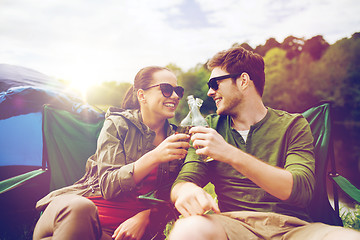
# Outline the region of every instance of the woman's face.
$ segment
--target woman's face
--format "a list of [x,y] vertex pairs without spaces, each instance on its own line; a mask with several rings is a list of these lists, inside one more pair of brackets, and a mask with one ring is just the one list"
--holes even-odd
[[157,118],[162,117],[167,119],[175,116],[175,111],[179,103],[180,97],[173,91],[172,95],[167,98],[163,96],[160,86],[150,87],[162,83],[168,83],[174,87],[178,86],[176,76],[171,72],[167,70],[161,70],[153,73],[153,79],[147,90],[143,90],[143,98],[140,102],[142,106],[141,110],[144,114],[144,111],[150,113]]

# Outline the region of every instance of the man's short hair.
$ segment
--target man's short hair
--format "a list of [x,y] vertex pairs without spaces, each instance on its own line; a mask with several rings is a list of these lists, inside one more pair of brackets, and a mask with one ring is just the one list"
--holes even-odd
[[208,61],[207,65],[210,70],[214,69],[215,67],[219,67],[224,70],[231,74],[246,72],[254,83],[256,90],[262,97],[265,83],[264,62],[262,56],[251,51],[249,51],[240,46],[238,47],[233,47],[227,50],[222,51],[218,53],[211,59]]

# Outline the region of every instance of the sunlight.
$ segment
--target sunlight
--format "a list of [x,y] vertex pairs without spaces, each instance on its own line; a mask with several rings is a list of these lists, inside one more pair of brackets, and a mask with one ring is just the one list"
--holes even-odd
[[74,90],[79,93],[80,93],[81,99],[85,102],[87,102],[87,90],[89,89],[90,85],[88,83],[75,81],[76,82],[71,82],[69,86],[72,90]]
[[84,102],[87,102],[87,95],[88,89],[98,84],[99,81],[90,76],[87,76],[87,74],[81,74],[81,77],[79,74],[73,73],[72,76],[66,79],[69,83],[69,88],[74,91],[80,94],[81,98]]

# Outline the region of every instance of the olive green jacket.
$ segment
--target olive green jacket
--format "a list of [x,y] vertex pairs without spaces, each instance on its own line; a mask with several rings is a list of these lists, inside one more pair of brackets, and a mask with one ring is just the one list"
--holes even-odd
[[[105,121],[97,142],[97,151],[87,160],[85,174],[81,179],[72,185],[53,191],[37,202],[36,207],[39,210],[44,210],[54,197],[64,194],[75,194],[87,197],[92,196],[98,196],[102,195],[104,199],[112,199],[120,196],[123,194],[136,194],[136,190],[142,187],[142,183],[135,184],[133,176],[134,166],[134,162],[142,156],[156,147],[152,144],[156,133],[142,122],[141,112],[138,110],[126,110],[115,108],[110,108],[107,113]],[[165,199],[169,199],[169,191],[171,184],[176,177],[181,165],[181,161],[173,161],[160,164],[158,169],[156,189],[160,189],[159,193],[157,197]],[[167,137],[175,132],[175,126],[166,121],[165,125]]]

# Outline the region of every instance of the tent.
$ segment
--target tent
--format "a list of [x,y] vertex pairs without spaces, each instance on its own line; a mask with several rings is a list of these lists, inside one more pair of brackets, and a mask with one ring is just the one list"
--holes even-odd
[[[20,187],[6,186],[5,189],[1,189],[0,200],[0,212],[1,210],[0,222],[8,224],[2,224],[0,228],[0,239],[12,239],[15,233],[32,235],[23,228],[22,222],[26,223],[34,222],[36,213],[34,209],[36,201],[49,192],[50,177],[48,172],[44,171],[47,167],[46,162],[43,158],[43,152],[44,144],[42,128],[43,126],[43,106],[46,104],[78,114],[85,115],[89,118],[104,118],[104,113],[85,103],[75,93],[68,90],[65,85],[56,79],[31,69],[7,64],[0,64],[0,181],[16,177],[31,172],[36,173],[38,176],[28,181],[22,182]],[[22,234],[15,237],[18,238],[24,238]],[[31,239],[31,235],[25,237]]]

